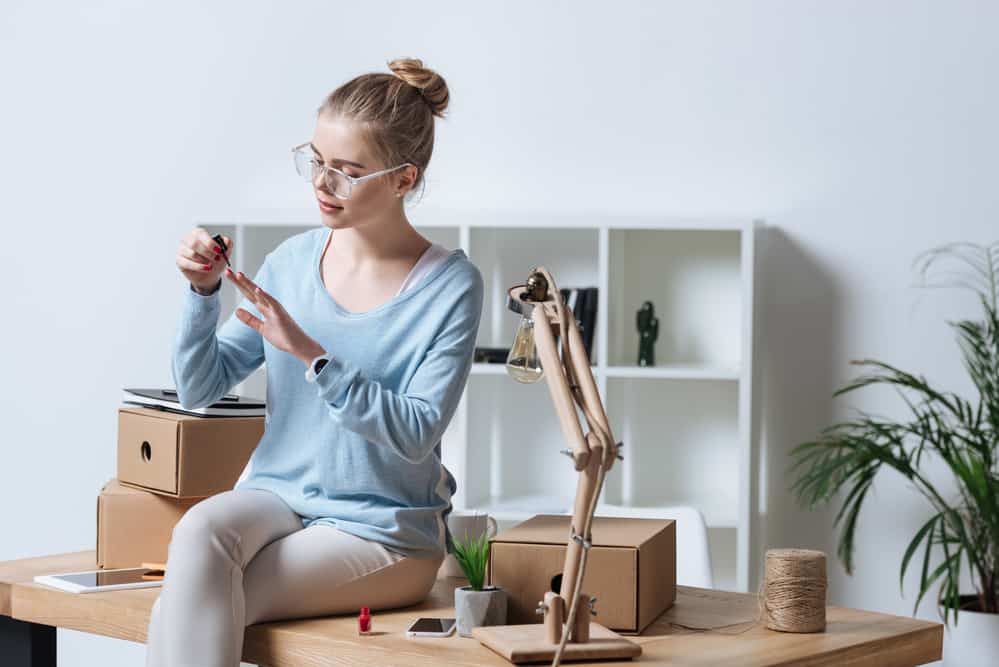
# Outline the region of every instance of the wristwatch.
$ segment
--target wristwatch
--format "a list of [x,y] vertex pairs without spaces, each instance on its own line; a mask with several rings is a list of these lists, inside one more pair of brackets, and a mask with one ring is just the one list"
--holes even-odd
[[313,359],[305,373],[306,380],[310,382],[314,382],[317,375],[321,372],[325,365],[329,362],[330,358],[328,352]]

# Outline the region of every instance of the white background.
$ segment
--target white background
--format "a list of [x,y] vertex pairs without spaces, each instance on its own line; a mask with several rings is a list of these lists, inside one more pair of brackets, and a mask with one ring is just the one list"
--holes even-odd
[[[927,505],[894,474],[883,474],[859,523],[857,571],[849,578],[836,558],[830,511],[809,513],[795,507],[783,471],[788,450],[857,407],[889,416],[905,416],[899,397],[875,390],[832,401],[831,393],[856,373],[848,360],[870,356],[912,370],[947,389],[970,391],[947,320],[980,315],[968,294],[913,289],[910,262],[919,251],[949,241],[996,241],[999,93],[995,92],[999,4],[964,2],[211,2],[7,2],[0,8],[0,189],[2,196],[3,367],[0,560],[93,548],[96,494],[115,469],[116,410],[123,386],[170,386],[169,351],[185,283],[173,263],[177,245],[197,215],[251,208],[310,207],[309,188],[293,174],[288,148],[311,137],[315,109],[330,90],[360,72],[384,70],[392,57],[417,56],[444,75],[453,94],[449,118],[440,122],[425,203],[437,207],[759,217],[772,226],[761,251],[759,331],[761,343],[765,530],[753,551],[786,546],[822,549],[829,554],[830,603],[908,615],[916,594],[914,578],[899,592],[898,568],[906,543],[929,515]],[[60,630],[60,665],[139,665],[143,646]],[[931,602],[918,615],[937,618]]]

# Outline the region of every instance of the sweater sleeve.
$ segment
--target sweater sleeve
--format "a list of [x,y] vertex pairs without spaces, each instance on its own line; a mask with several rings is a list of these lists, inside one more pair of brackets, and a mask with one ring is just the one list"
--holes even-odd
[[483,301],[483,285],[481,275],[475,270],[470,286],[457,301],[413,375],[404,394],[390,390],[377,381],[366,378],[356,364],[333,353],[328,355],[329,361],[310,381],[316,385],[318,394],[326,403],[329,415],[346,427],[372,442],[393,448],[402,458],[412,463],[419,463],[429,455],[440,440],[457,407],[471,368]]
[[[238,319],[235,310],[216,332],[220,311],[220,289],[208,295],[202,295],[189,288],[185,294],[179,325],[174,339],[172,351],[172,373],[181,407],[189,409],[211,405],[257,369],[264,361],[263,338],[258,332]],[[269,289],[269,253],[253,280],[265,290]],[[262,319],[261,312],[244,296],[237,306]]]

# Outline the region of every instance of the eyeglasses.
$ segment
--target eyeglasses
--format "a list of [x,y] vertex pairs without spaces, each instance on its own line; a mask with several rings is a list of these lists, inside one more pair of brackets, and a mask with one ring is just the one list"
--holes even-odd
[[417,166],[407,162],[396,166],[359,177],[351,176],[338,169],[323,164],[317,160],[311,150],[310,142],[293,147],[292,150],[296,170],[306,181],[314,183],[319,174],[323,173],[323,181],[328,191],[334,196],[341,199],[348,199],[351,195],[353,186],[357,184],[391,172],[406,166]]

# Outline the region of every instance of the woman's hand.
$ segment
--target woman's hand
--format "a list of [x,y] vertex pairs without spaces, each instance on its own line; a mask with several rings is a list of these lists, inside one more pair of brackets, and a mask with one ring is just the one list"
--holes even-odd
[[[180,243],[175,261],[178,268],[193,286],[203,292],[209,291],[219,284],[222,271],[226,266],[225,260],[221,254],[222,249],[203,228],[197,227],[187,234]],[[223,235],[226,253],[231,255],[233,244],[232,240]]]
[[308,366],[311,360],[325,352],[321,345],[305,333],[277,300],[254,283],[243,272],[233,272],[228,266],[223,273],[240,291],[248,299],[255,305],[266,319],[261,320],[242,308],[236,308],[236,314],[238,319],[258,332],[275,347],[291,354]]

